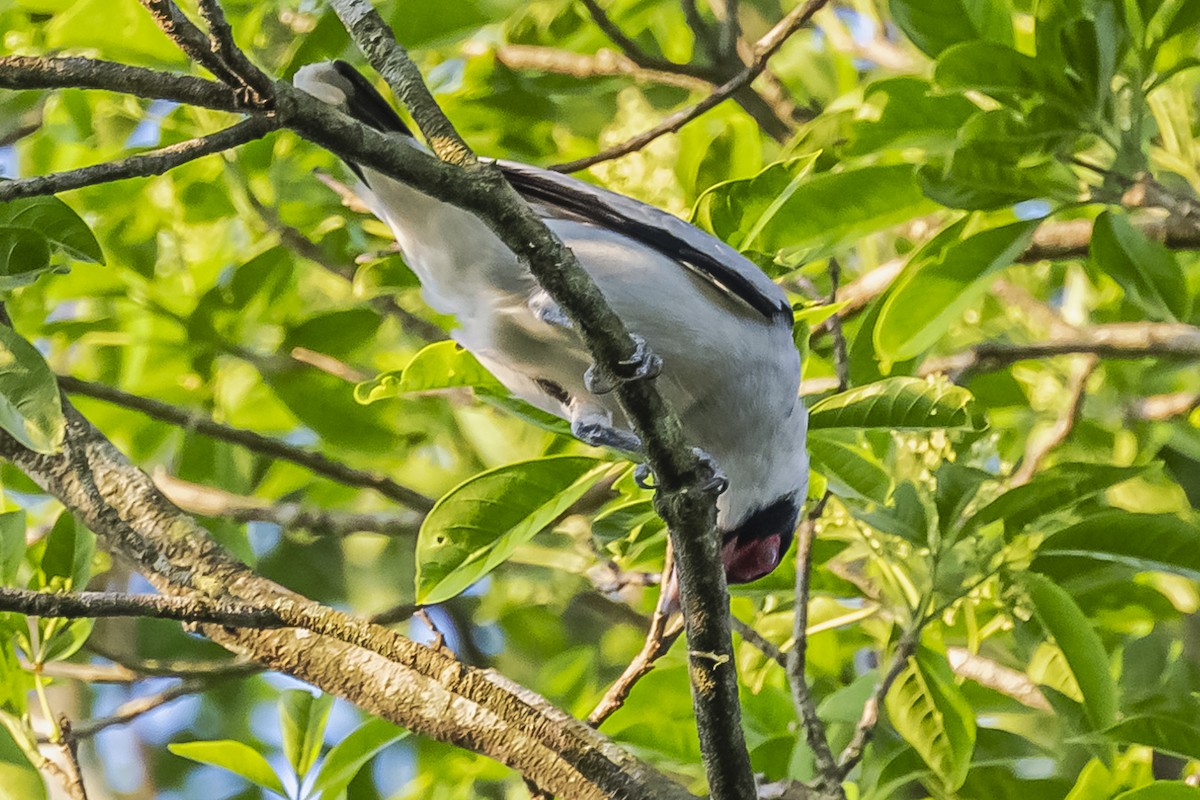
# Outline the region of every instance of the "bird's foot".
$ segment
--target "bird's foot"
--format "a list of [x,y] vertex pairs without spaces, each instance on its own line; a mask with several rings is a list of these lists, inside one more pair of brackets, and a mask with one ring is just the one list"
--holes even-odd
[[595,421],[574,420],[571,424],[571,430],[574,437],[585,443],[597,447],[610,447],[626,453],[641,453],[642,445],[640,440],[635,434],[614,428]]
[[[696,488],[700,491],[707,493],[722,494],[728,489],[729,481],[714,459],[700,448],[692,448],[693,453],[699,461],[699,481]],[[634,471],[633,477],[636,484],[642,489],[657,489],[651,467],[647,464],[638,464]]]
[[633,478],[636,484],[642,489],[653,490],[657,488],[654,482],[654,475],[652,470],[649,465],[643,463],[636,466],[633,473]]
[[710,492],[719,495],[725,492],[729,486],[729,480],[715,460],[701,448],[692,448],[693,453],[699,461],[699,482],[697,488],[701,491],[706,493]]
[[636,334],[631,334],[635,344],[634,353],[628,358],[618,362],[613,371],[599,369],[596,364],[590,365],[584,375],[585,385],[591,394],[600,395],[609,393],[622,383],[653,378],[660,374],[662,367],[662,359],[649,350],[644,339]]

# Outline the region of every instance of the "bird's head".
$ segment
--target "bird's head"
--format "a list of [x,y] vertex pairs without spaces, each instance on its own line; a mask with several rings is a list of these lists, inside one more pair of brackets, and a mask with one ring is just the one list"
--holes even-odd
[[723,531],[722,559],[728,583],[733,584],[749,583],[765,576],[776,568],[791,545],[804,496],[786,495],[760,508],[731,530]]

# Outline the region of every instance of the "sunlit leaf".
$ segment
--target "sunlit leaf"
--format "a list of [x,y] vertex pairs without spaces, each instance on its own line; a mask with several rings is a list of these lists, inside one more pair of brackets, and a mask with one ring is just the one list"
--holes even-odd
[[855,443],[835,436],[830,432],[815,431],[808,437],[807,446],[815,469],[821,472],[828,478],[877,503],[886,503],[891,490],[891,478],[886,470],[872,454]]
[[918,430],[940,428],[955,428],[982,430],[986,425],[967,390],[946,383],[931,383],[917,378],[897,377],[854,388],[819,401],[810,409],[809,430],[879,428],[895,430]]
[[453,341],[444,341],[428,345],[415,355],[403,370],[384,373],[355,387],[355,398],[361,403],[371,403],[382,399],[414,393],[468,387],[486,394],[504,395],[508,392],[479,362],[476,357]]
[[1173,754],[1182,758],[1200,759],[1200,728],[1186,721],[1162,715],[1139,715],[1125,719],[1103,731],[1106,736],[1121,744],[1136,744],[1152,747],[1156,750]]
[[19,569],[26,551],[26,511],[20,510],[0,514],[0,586],[15,586]]
[[168,750],[174,754],[190,760],[224,769],[234,773],[252,783],[281,795],[287,796],[282,783],[263,755],[245,743],[232,740],[218,740],[167,744]]
[[326,722],[333,703],[333,696],[323,693],[315,696],[306,689],[285,690],[280,699],[279,708],[283,751],[298,776],[305,776],[316,760],[322,746]]
[[973,710],[954,681],[945,657],[927,648],[921,647],[888,692],[885,701],[889,720],[898,733],[914,748],[947,789],[954,790],[961,786],[966,778],[976,737],[976,724]]
[[54,454],[61,450],[65,429],[65,423],[56,379],[36,348],[6,325],[0,325],[0,426],[27,447],[39,453]]
[[1034,604],[1038,617],[1063,653],[1083,695],[1083,702],[1090,724],[1097,730],[1111,726],[1115,722],[1117,706],[1117,687],[1110,671],[1107,654],[1092,624],[1069,594],[1044,576],[1030,572],[1024,576],[1025,586]]
[[1031,569],[1048,571],[1061,559],[1085,558],[1103,562],[1119,563],[1140,570],[1157,570],[1175,573],[1200,580],[1200,525],[1173,515],[1149,515],[1113,509],[1096,513],[1065,529],[1048,537],[1039,548]]
[[980,39],[1010,45],[1013,37],[1012,26],[1012,10],[1007,2],[1000,0],[891,0],[889,6],[893,19],[914,44],[930,56],[935,58],[948,47],[956,43]]
[[1064,462],[1038,473],[1028,483],[1009,490],[976,512],[967,523],[968,527],[973,528],[1003,519],[1006,531],[1014,533],[1040,517],[1066,509],[1124,481],[1134,478],[1146,472],[1146,468],[1141,466],[1125,467],[1112,465]]
[[312,786],[314,792],[319,792],[322,800],[334,800],[342,795],[345,789],[366,763],[386,747],[408,735],[406,731],[383,719],[370,718],[330,749],[323,761]]
[[441,498],[422,524],[417,543],[416,601],[422,604],[438,603],[458,594],[506,560],[515,549],[555,520],[614,466],[596,459],[576,456],[559,456],[512,464],[479,474],[460,485]]
[[932,347],[962,315],[987,290],[986,278],[1010,264],[1028,246],[1038,221],[1022,222],[968,234],[966,218],[946,229],[912,257],[886,299],[875,327],[874,340],[877,352],[885,365],[915,357]]
[[1129,299],[1141,306],[1151,317],[1169,321],[1183,320],[1188,317],[1192,304],[1184,274],[1174,255],[1162,245],[1149,239],[1128,221],[1124,214],[1106,211],[1096,219],[1093,230],[1090,253],[1094,265],[1121,285]]
[[1200,788],[1173,781],[1156,781],[1145,786],[1117,795],[1113,800],[1200,800]]

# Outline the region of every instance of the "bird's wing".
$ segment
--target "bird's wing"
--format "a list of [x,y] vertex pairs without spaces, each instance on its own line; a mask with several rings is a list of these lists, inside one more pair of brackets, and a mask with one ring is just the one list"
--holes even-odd
[[527,199],[540,205],[551,215],[575,218],[618,233],[654,249],[702,277],[730,297],[736,297],[771,320],[784,320],[790,327],[792,310],[782,289],[773,282],[754,264],[728,245],[669,213],[655,207],[563,174],[518,163],[500,160],[496,162],[512,186]]

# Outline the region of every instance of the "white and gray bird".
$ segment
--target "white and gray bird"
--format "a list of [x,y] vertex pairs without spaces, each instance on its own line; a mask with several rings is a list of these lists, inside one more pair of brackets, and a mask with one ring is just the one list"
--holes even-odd
[[[807,413],[798,396],[801,363],[792,338],[792,311],[782,290],[734,249],[665,211],[558,173],[520,164],[497,161],[509,183],[531,203],[549,228],[571,249],[614,310],[662,361],[656,384],[682,420],[687,439],[713,457],[729,483],[718,499],[718,525],[724,538],[722,556],[730,583],[755,581],[775,568],[790,545],[808,484]],[[638,454],[641,444],[613,394],[585,377],[592,361],[579,333],[515,254],[476,216],[366,167],[351,165],[362,181],[361,195],[375,215],[389,225],[430,306],[457,319],[454,338],[474,355],[515,395],[570,422],[572,433],[586,443]],[[422,148],[396,113],[363,76],[345,61],[307,65],[295,73],[295,86],[396,139],[396,146]]]

